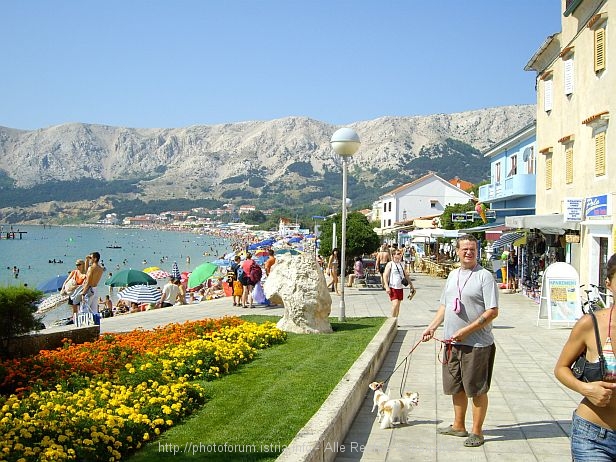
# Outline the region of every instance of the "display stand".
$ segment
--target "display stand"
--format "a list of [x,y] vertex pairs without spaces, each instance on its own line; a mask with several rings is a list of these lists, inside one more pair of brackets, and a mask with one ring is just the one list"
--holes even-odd
[[561,262],[557,262],[548,266],[544,272],[542,280],[541,295],[537,324],[542,319],[548,319],[548,329],[554,323],[565,324],[570,325],[576,322],[583,314],[581,306],[579,276],[576,270],[571,265]]

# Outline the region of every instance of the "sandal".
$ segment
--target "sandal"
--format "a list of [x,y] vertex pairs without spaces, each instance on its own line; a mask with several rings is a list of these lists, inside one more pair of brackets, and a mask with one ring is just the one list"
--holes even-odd
[[473,433],[470,433],[469,437],[465,440],[464,445],[466,447],[478,447],[483,445],[484,443],[484,437],[480,435],[477,435]]
[[462,437],[468,437],[469,433],[465,430],[455,430],[451,424],[447,427],[438,429],[438,433],[444,435]]

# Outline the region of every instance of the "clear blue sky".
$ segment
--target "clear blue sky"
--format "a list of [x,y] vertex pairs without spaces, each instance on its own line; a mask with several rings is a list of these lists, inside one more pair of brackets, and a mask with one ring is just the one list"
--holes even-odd
[[110,0],[94,2],[79,0],[9,0],[2,2],[0,36],[3,64],[0,68],[0,126],[24,129],[42,128],[69,122],[79,122],[131,127],[174,127],[305,116],[337,125],[384,116],[403,116],[458,112],[486,107],[535,103],[534,73],[522,69],[548,36],[560,30],[560,0],[378,0],[370,1],[302,0]]

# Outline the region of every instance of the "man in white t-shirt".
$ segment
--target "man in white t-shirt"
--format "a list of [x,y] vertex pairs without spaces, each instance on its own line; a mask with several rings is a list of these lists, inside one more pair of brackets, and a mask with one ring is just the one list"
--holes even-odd
[[[488,406],[488,392],[490,387],[495,355],[494,338],[492,332],[492,322],[498,315],[498,289],[492,273],[479,265],[477,260],[478,244],[477,239],[471,235],[463,235],[456,242],[456,251],[462,266],[450,273],[440,299],[440,305],[434,318],[422,335],[423,341],[428,341],[433,337],[437,328],[444,322],[443,340],[452,342],[442,369],[444,394],[452,395],[454,411],[454,423],[448,427],[437,429],[440,434],[462,437],[466,437],[464,447],[476,447],[484,444],[483,426]],[[472,430],[470,434],[466,431],[465,420],[469,397],[472,401]]]
[[166,307],[173,306],[177,299],[179,292],[179,287],[175,284],[175,280],[172,276],[163,288],[160,303],[160,307]]

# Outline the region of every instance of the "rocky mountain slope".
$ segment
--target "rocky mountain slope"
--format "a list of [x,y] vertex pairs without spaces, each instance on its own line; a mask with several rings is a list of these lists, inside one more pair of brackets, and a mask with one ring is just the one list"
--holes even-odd
[[[4,176],[2,184],[13,182],[14,187],[30,188],[43,183],[89,178],[107,181],[135,180],[145,200],[174,197],[237,200],[271,199],[268,194],[285,194],[303,200],[322,200],[330,194],[327,184],[339,184],[339,175],[327,175],[340,172],[340,161],[330,147],[329,138],[338,127],[304,117],[289,117],[283,119],[169,129],[138,129],[74,123],[30,131],[0,127],[0,173]],[[350,163],[350,175],[360,184],[364,182],[376,192],[420,176],[429,169],[447,178],[458,175],[464,179],[477,182],[488,177],[487,160],[479,153],[533,121],[535,114],[535,105],[520,105],[484,109],[462,113],[407,117],[387,117],[350,124],[360,135],[362,146]],[[397,175],[383,177],[380,172],[401,172]]]

